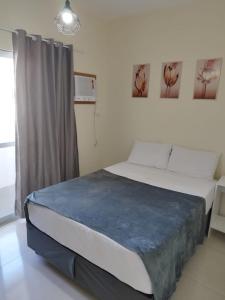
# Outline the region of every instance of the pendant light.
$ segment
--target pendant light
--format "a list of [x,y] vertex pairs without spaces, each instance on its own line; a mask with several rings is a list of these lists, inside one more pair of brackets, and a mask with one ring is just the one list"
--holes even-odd
[[72,11],[69,0],[66,0],[64,7],[58,14],[55,19],[55,23],[56,23],[58,31],[64,34],[65,35],[75,35],[80,29],[81,24],[80,23],[79,17]]

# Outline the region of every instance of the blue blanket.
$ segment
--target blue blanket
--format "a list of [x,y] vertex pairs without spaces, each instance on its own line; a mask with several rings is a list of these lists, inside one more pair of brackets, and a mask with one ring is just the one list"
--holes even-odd
[[137,253],[141,258],[151,279],[155,300],[168,300],[176,288],[176,282],[179,278],[184,264],[194,252],[197,245],[202,242],[204,238],[205,218],[205,200],[199,197],[168,190],[152,186],[115,175],[103,170],[101,170],[89,175],[61,183],[35,192],[28,196],[26,204],[30,202],[46,207],[66,217],[81,223],[107,236],[120,244],[130,250]]

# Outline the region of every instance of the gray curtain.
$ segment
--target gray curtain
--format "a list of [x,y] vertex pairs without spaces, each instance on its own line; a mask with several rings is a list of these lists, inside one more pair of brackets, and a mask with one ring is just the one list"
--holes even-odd
[[38,189],[66,180],[79,176],[78,150],[77,145],[76,125],[73,104],[74,90],[73,69],[73,50],[72,46],[64,47],[62,43],[56,43],[52,40],[44,41],[37,35],[33,37],[27,36],[25,31],[19,29],[17,33],[13,33],[13,48],[15,69],[16,93],[16,215],[24,217],[24,200],[28,194]]

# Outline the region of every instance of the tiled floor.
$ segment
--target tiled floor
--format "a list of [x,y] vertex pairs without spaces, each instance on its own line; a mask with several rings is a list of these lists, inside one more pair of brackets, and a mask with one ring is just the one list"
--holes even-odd
[[[47,264],[43,259],[38,256],[30,249],[26,245],[25,222],[21,220],[2,227],[0,227],[0,300],[73,300],[93,300],[95,299],[79,288]],[[186,266],[181,279],[177,286],[177,290],[171,300],[225,300],[225,235],[215,232],[213,232],[210,238],[205,241],[204,245],[199,247],[196,253]]]

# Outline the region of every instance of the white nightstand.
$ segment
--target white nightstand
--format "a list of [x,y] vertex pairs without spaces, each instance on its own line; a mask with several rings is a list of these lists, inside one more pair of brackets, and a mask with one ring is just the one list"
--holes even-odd
[[220,215],[220,205],[222,197],[222,194],[225,193],[225,176],[223,176],[217,183],[216,190],[216,194],[215,199],[213,204],[211,220],[210,225],[210,229],[214,229],[222,232],[225,233],[225,217]]

